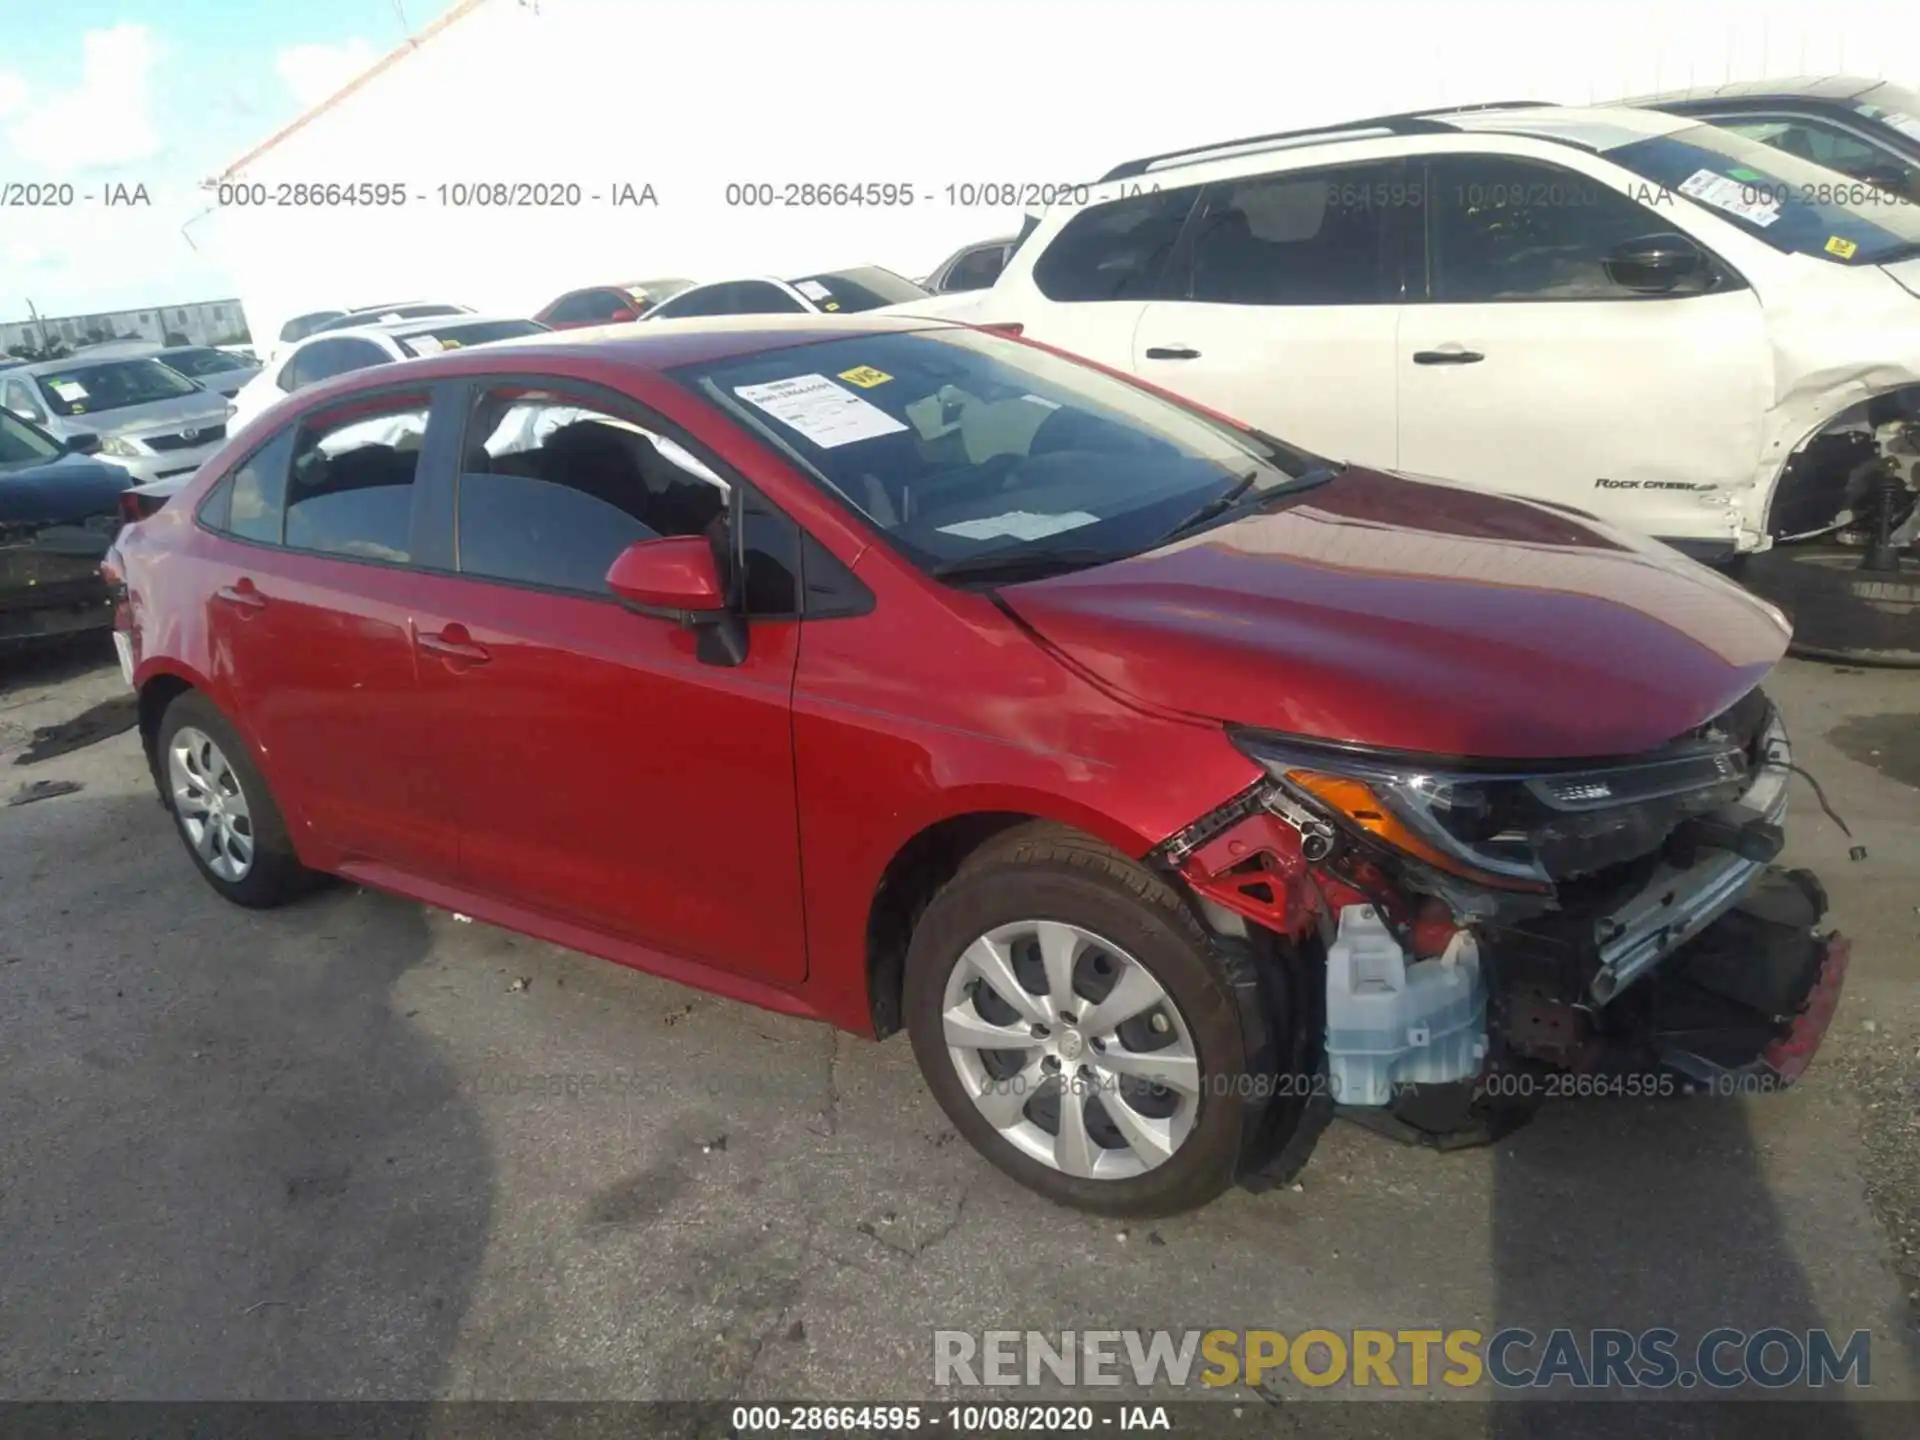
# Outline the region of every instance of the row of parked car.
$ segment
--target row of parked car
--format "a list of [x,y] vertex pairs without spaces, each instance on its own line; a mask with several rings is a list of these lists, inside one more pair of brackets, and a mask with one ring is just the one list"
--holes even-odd
[[288,392],[354,369],[560,328],[746,314],[902,311],[1009,329],[1123,370],[1326,454],[1528,495],[1615,521],[1735,571],[1797,613],[1803,646],[1852,658],[1920,661],[1914,592],[1898,576],[1920,518],[1920,97],[1874,80],[1830,80],[1735,87],[1572,110],[1529,102],[1384,116],[1147,156],[1110,168],[1080,204],[1029,215],[1020,233],[967,246],[919,282],[873,266],[796,277],[664,278],[570,289],[529,317],[483,316],[452,302],[421,301],[315,312],[292,319],[258,371],[214,351],[89,358],[0,372],[0,406],[123,468],[146,487],[129,509],[157,506],[224,438]]

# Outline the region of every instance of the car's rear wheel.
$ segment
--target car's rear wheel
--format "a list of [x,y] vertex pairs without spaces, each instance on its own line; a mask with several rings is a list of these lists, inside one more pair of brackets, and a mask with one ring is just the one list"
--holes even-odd
[[310,889],[318,877],[299,863],[277,805],[235,729],[207,698],[191,690],[177,697],[164,712],[158,738],[158,772],[177,829],[203,879],[226,899],[252,909],[281,905]]
[[1246,1035],[1225,972],[1197,922],[1167,884],[1116,852],[1056,827],[1034,826],[1011,832],[971,858],[930,903],[912,935],[906,975],[906,1020],[922,1073],[951,1121],[989,1160],[1025,1185],[1059,1203],[1116,1215],[1163,1215],[1203,1205],[1234,1181],[1255,1086],[1248,1081]]

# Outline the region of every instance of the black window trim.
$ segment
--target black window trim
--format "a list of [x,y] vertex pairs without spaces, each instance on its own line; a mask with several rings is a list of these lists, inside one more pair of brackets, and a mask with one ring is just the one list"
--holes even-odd
[[458,486],[476,399],[483,392],[497,388],[520,387],[550,389],[578,396],[580,409],[599,409],[674,441],[729,484],[727,514],[730,546],[739,542],[735,518],[753,501],[787,525],[794,535],[795,583],[799,608],[790,612],[748,614],[748,623],[798,622],[810,618],[805,611],[806,590],[800,562],[808,531],[764,492],[690,433],[637,398],[607,384],[564,374],[506,370],[462,377],[447,384],[451,403],[459,406],[456,437],[445,495],[434,497],[434,533],[445,538],[445,564],[413,567],[470,583],[505,586],[570,599],[613,605],[621,603],[611,594],[461,570],[458,566]]
[[[1610,304],[1654,302],[1672,303],[1708,298],[1752,289],[1744,274],[1685,225],[1673,222],[1607,181],[1538,156],[1491,150],[1457,149],[1427,154],[1420,158],[1422,188],[1428,199],[1423,205],[1419,270],[1424,283],[1419,293],[1408,291],[1402,303],[1439,306],[1472,305]],[[1463,300],[1442,300],[1433,298],[1434,218],[1437,212],[1432,170],[1437,163],[1462,160],[1494,159],[1541,167],[1565,174],[1613,192],[1622,201],[1637,208],[1653,222],[1647,234],[1679,234],[1695,245],[1721,277],[1719,283],[1707,289],[1678,292],[1625,292],[1615,295],[1563,296],[1520,296]],[[1655,184],[1616,165],[1615,169],[1636,184],[1651,187]]]
[[1427,257],[1425,213],[1431,208],[1422,204],[1423,219],[1419,225],[1408,225],[1404,219],[1392,224],[1387,239],[1394,256],[1399,284],[1398,297],[1368,302],[1341,301],[1324,304],[1261,304],[1231,301],[1201,301],[1193,299],[1194,257],[1198,233],[1198,220],[1206,205],[1209,193],[1219,188],[1285,179],[1306,178],[1372,167],[1402,166],[1406,184],[1426,184],[1426,159],[1417,154],[1400,154],[1230,176],[1202,183],[1168,257],[1156,290],[1168,292],[1150,297],[1155,301],[1229,306],[1254,311],[1385,306],[1409,303],[1412,297],[1411,280],[1417,270],[1424,282],[1430,267]]
[[[459,385],[458,381],[444,380],[424,385],[418,382],[391,382],[347,392],[307,406],[300,414],[289,418],[269,436],[220,474],[195,510],[196,526],[224,541],[260,550],[407,572],[429,572],[437,568],[422,557],[436,552],[428,500],[433,465],[442,458],[437,451],[448,443],[442,438],[436,447],[436,432],[444,432],[446,423],[436,423],[443,393]],[[314,417],[341,403],[377,400],[385,396],[417,396],[424,392],[427,400],[427,425],[416,462],[409,529],[409,558],[404,561],[289,545],[285,542],[288,483],[291,479],[291,465],[297,448],[298,432],[307,428]],[[232,478],[250,461],[290,431],[295,437],[295,445],[288,455],[288,474],[283,478],[277,540],[259,540],[207,525],[203,513],[217,491],[231,488]]]

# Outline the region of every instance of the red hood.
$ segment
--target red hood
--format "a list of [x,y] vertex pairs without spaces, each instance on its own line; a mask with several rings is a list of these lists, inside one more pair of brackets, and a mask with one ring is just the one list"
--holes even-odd
[[1435,754],[1523,759],[1623,755],[1654,747],[1715,716],[1758,683],[1784,652],[1790,630],[1772,607],[1674,551],[1571,514],[1442,483],[1353,469],[1295,501],[1126,561],[1002,589],[1002,598],[1047,642],[1115,689],[1160,707],[1303,736]]

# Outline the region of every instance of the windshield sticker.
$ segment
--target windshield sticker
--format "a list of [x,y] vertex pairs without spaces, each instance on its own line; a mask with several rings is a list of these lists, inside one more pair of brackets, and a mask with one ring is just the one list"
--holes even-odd
[[67,380],[56,379],[49,381],[49,388],[63,401],[70,404],[76,404],[84,401],[88,395],[87,389],[78,382]]
[[1844,260],[1852,260],[1858,248],[1856,242],[1837,236],[1828,238],[1824,247],[1826,252]]
[[941,533],[968,539],[983,540],[1005,538],[1036,540],[1098,522],[1098,516],[1082,511],[1046,515],[1022,511],[1012,511],[996,516],[939,527]]
[[1680,193],[1763,228],[1776,222],[1780,217],[1780,203],[1764,191],[1703,167],[1677,186]]
[[841,308],[837,301],[827,300],[822,305],[822,309],[829,312],[837,311]]
[[646,301],[649,297],[649,293],[644,287],[634,286],[627,289],[627,293],[634,301]]
[[1881,117],[1881,123],[1914,139],[1920,139],[1920,119],[1901,112],[1889,112]]
[[820,281],[808,279],[797,282],[793,288],[806,297],[818,303],[832,299],[832,292]]
[[1758,172],[1743,167],[1731,167],[1728,172],[1731,177],[1745,182],[1756,183],[1764,181],[1765,177]]
[[424,356],[439,353],[445,348],[439,339],[430,335],[407,337],[405,344],[417,356]]
[[868,401],[819,374],[806,374],[768,383],[735,387],[735,394],[776,418],[824,450],[883,435],[906,432],[909,427]]
[[1056,410],[1061,408],[1060,402],[1054,401],[1032,393],[1025,393],[1019,398],[1050,410]]
[[872,388],[890,381],[892,376],[873,367],[864,365],[837,373],[839,378],[862,388]]

